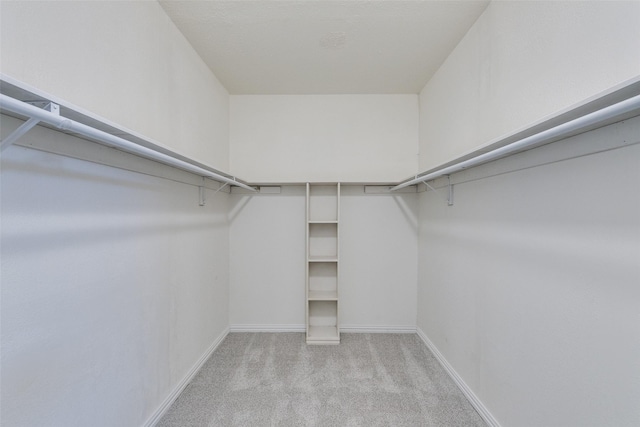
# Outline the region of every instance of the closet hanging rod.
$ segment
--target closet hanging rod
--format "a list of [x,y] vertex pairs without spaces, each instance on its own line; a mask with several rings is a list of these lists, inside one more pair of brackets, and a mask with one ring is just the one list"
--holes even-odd
[[408,186],[428,181],[488,162],[521,151],[570,136],[575,133],[607,122],[613,119],[622,117],[637,110],[640,114],[640,95],[635,96],[551,128],[477,156],[411,179],[393,187],[388,191],[395,191]]
[[[0,109],[27,117],[33,123],[32,119],[48,124],[63,132],[80,135],[103,144],[171,166],[208,178],[231,185],[240,187],[253,192],[257,192],[257,190],[233,178],[227,177],[188,162],[154,150],[78,122],[18,100],[0,93]],[[16,139],[9,135],[12,140]]]

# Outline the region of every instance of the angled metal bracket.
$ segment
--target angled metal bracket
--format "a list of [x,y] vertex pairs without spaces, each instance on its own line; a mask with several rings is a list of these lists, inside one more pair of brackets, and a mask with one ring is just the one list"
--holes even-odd
[[[198,185],[198,189],[200,196],[200,203],[199,201],[200,206],[203,206],[207,204],[207,200],[205,196],[207,190],[204,185],[204,178],[202,178],[202,185]],[[213,193],[214,196],[230,183],[226,182],[223,184],[215,191]]]
[[214,195],[216,194],[229,184],[227,183],[225,183],[217,189],[214,193]]
[[[21,137],[40,122],[40,120],[32,117],[30,118],[16,129],[9,135],[1,141],[0,146],[0,152],[4,151],[7,148],[17,141]],[[55,114],[59,115],[59,105],[49,102],[30,102],[30,104],[40,107],[46,110]]]
[[[448,206],[453,206],[454,204],[454,194],[453,185],[451,182],[450,177],[451,176],[447,175],[448,185],[448,195],[446,200]],[[438,194],[437,189],[433,188],[426,180],[422,182],[430,189]]]
[[[197,188],[199,188],[199,205],[201,206],[205,206],[206,204],[206,200],[205,196],[206,192],[206,189],[204,185],[204,177],[203,180],[203,184]],[[219,187],[214,193],[214,195],[221,191],[223,189],[228,185],[230,184],[226,183],[225,183]]]
[[10,146],[26,133],[40,122],[40,120],[33,118],[31,118],[25,122],[21,125],[9,135],[1,141],[0,146],[0,152],[4,151],[4,150]]

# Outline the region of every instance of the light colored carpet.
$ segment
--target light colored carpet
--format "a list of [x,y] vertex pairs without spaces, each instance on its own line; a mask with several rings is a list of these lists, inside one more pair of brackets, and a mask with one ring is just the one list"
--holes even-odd
[[303,333],[231,333],[223,342],[161,420],[157,426],[341,426],[486,426],[483,421],[416,334],[341,334],[341,344],[336,346],[306,346]]

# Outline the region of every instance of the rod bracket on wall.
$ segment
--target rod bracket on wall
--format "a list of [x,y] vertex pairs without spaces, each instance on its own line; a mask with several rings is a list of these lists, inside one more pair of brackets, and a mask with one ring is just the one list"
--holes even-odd
[[[40,121],[38,118],[31,117],[16,129],[9,135],[0,142],[0,152],[3,151],[14,143],[31,129],[37,125]],[[29,102],[29,103],[59,116],[59,105],[51,102],[38,101],[36,102]]]
[[27,101],[26,103],[50,112],[54,114],[59,116],[60,114],[60,106],[57,104],[52,102],[46,101]]

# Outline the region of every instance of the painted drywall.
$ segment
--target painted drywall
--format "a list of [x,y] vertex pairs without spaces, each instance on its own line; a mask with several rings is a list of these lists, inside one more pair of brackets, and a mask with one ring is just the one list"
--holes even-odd
[[632,78],[640,75],[640,1],[577,1],[493,1],[420,93],[420,171],[425,171],[472,151],[500,137],[516,131]]
[[229,301],[230,315],[229,320],[231,328],[241,325],[245,328],[267,329],[271,328],[296,329],[304,328],[305,272],[305,188],[301,186],[282,186],[280,194],[231,194],[229,204],[230,244],[230,282]]
[[[68,426],[141,426],[150,418],[216,340],[226,332],[228,325],[228,193],[207,190],[207,205],[201,208],[197,186],[15,146],[2,152],[1,173],[1,364],[2,425],[23,426],[47,425]],[[19,141],[27,144],[43,137],[60,144],[79,140],[37,127]],[[18,124],[18,120],[2,117],[3,135]],[[163,172],[167,167],[155,164],[153,168],[141,164],[146,173]],[[109,153],[102,148],[100,159],[109,159]]]
[[307,182],[396,182],[416,172],[417,168],[418,121],[418,99],[416,95],[232,95],[230,99],[230,169],[232,173],[252,182],[296,183]]
[[228,171],[228,93],[155,1],[2,1],[0,5],[0,68],[2,73],[71,103],[196,160],[224,171]]
[[363,186],[342,186],[341,191],[340,244],[340,321],[343,328],[365,328],[369,327],[393,330],[412,330],[416,325],[417,243],[417,227],[418,209],[416,193],[384,194],[365,194]]
[[[387,330],[394,328],[409,330],[415,327],[416,316],[417,240],[416,228],[417,208],[417,194],[385,195],[365,194],[363,186],[342,186],[341,210],[339,312],[341,327]],[[230,327],[234,329],[275,330],[303,330],[305,322],[305,186],[281,186],[281,193],[256,195],[232,194],[230,200]]]
[[[640,323],[638,319],[640,303],[640,200],[636,195],[640,180],[640,117],[625,123],[610,126],[504,160],[452,176],[454,182],[469,173],[465,182],[454,185],[455,204],[449,207],[433,190],[419,194],[419,256],[418,325],[498,422],[504,426],[636,426],[640,424],[640,378],[637,374],[640,357]],[[557,162],[557,158],[572,152],[581,157]],[[616,149],[606,149],[608,143],[636,144]],[[604,151],[583,157],[585,146]],[[548,164],[534,167],[535,161],[546,157]]]

